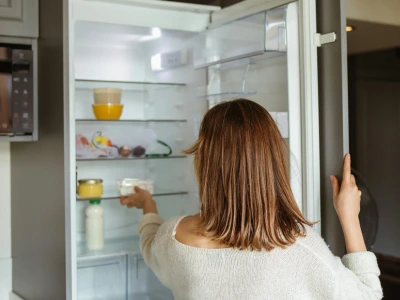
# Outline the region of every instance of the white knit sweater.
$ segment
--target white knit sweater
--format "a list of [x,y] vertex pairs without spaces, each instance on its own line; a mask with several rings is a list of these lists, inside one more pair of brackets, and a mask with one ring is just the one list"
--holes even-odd
[[213,249],[197,248],[180,243],[175,238],[175,231],[177,225],[183,217],[177,217],[165,222],[158,214],[147,214],[142,217],[139,225],[140,243],[142,253],[146,262],[165,286],[172,290],[176,300],[281,300],[304,300],[320,299],[355,300],[382,299],[382,292],[380,282],[378,277],[380,273],[375,256],[372,252],[360,252],[345,255],[341,260],[333,255],[321,237],[311,227],[307,227],[307,237],[297,239],[296,243],[286,249],[276,248],[269,252],[265,251],[248,251],[229,248]]

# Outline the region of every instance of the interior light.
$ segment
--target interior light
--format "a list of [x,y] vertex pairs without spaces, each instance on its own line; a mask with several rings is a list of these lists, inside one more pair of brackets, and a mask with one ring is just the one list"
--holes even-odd
[[161,66],[161,54],[159,53],[157,54],[152,56],[151,59],[151,66],[153,71],[159,71],[163,70]]
[[160,28],[155,27],[151,29],[151,35],[142,36],[139,41],[142,42],[144,42],[154,40],[160,38],[162,36],[162,32],[161,32]]
[[354,30],[356,29],[352,26],[346,26],[346,32],[350,32]]
[[162,33],[161,35],[161,31],[160,28],[154,27],[151,32],[152,32],[152,36],[157,38],[161,37]]

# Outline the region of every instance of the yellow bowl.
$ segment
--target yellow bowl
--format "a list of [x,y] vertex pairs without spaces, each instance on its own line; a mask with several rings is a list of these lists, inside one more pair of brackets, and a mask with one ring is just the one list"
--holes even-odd
[[94,114],[97,120],[116,120],[120,119],[122,112],[123,108],[123,104],[117,104],[109,103],[107,104],[94,104],[92,105]]

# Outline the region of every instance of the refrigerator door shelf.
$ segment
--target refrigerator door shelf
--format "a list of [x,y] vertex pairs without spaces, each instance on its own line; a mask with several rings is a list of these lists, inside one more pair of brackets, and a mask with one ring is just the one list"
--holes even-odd
[[252,95],[257,94],[257,91],[253,90],[246,91],[243,87],[243,84],[238,82],[238,83],[228,85],[230,86],[222,85],[216,86],[216,88],[206,87],[202,87],[198,88],[197,94],[197,98],[203,99],[204,98],[208,99],[213,98],[217,98],[221,96],[231,96],[233,97],[243,95]]
[[227,92],[213,93],[197,96],[200,98],[205,98],[209,101],[213,101],[224,98],[230,98],[226,100],[232,100],[236,98],[238,98],[242,96],[254,95],[258,93],[256,91],[252,92],[254,91],[246,92],[236,91],[234,92]]
[[219,63],[213,65],[208,67],[208,70],[212,70],[213,71],[230,69],[247,67],[249,65],[255,65],[265,60],[273,59],[279,57],[285,57],[287,53],[283,52],[264,52],[262,55],[252,56],[225,62]]
[[286,58],[286,53],[266,52],[264,54],[254,57],[245,58],[215,65],[208,67],[209,81],[207,86],[197,88],[197,98],[201,99],[205,98],[209,101],[216,102],[226,101],[242,97],[246,97],[259,94],[275,94],[280,92],[282,88],[280,83],[273,80],[260,81],[259,70],[268,65],[274,66],[281,64]]
[[196,69],[208,67],[217,64],[245,58],[260,55],[266,52],[286,52],[286,6],[258,13],[223,25],[206,31],[198,35],[194,40],[194,65]]
[[[248,86],[247,81],[249,72],[253,64],[250,60],[247,65],[242,65],[240,64],[235,67],[232,66],[232,69],[216,68],[210,67],[208,71],[209,77],[209,81],[207,87],[199,87],[197,90],[197,98],[206,98],[210,100],[209,98],[213,98],[221,96],[227,96],[231,95],[235,96],[242,95],[253,95],[257,93],[257,86]],[[231,71],[233,70],[239,73],[239,78],[236,77],[234,81],[233,78],[227,83],[221,85],[221,79],[223,78],[222,73]]]

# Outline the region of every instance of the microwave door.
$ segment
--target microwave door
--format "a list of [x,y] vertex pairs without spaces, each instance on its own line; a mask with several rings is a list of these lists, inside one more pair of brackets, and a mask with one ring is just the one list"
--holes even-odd
[[12,90],[12,68],[11,53],[11,49],[2,47],[0,47],[0,134],[7,134],[12,132],[11,98]]

